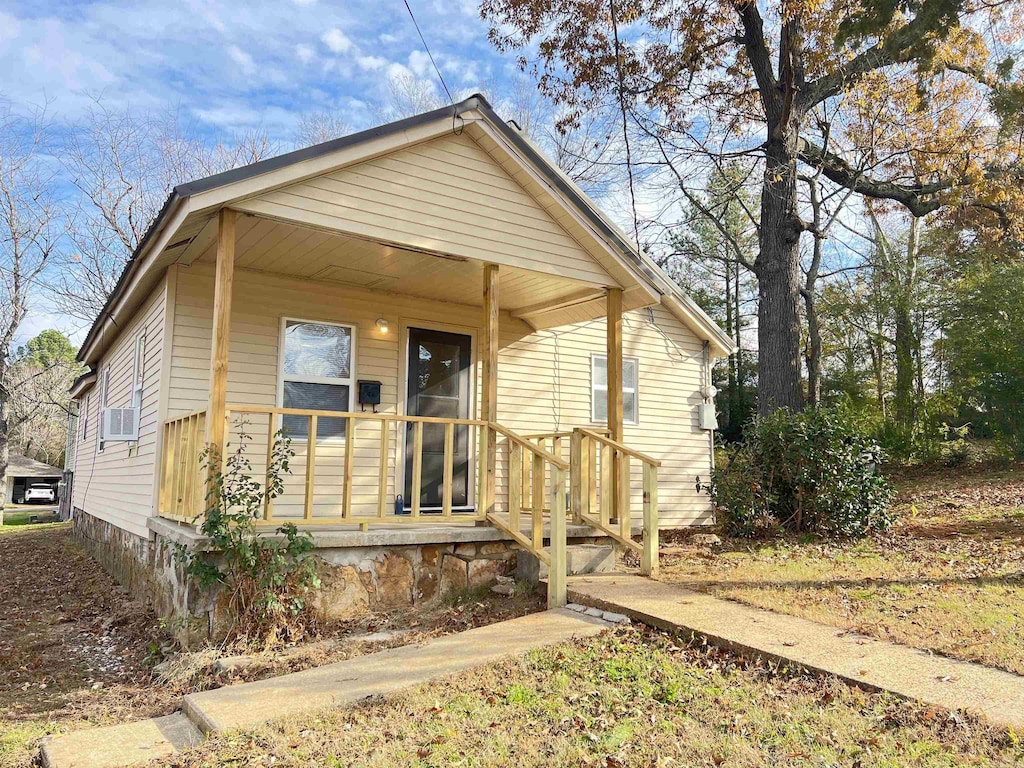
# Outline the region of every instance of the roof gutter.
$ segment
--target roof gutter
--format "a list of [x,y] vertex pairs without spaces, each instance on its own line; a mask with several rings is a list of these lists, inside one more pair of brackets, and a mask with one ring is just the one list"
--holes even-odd
[[72,399],[78,398],[83,392],[94,384],[97,378],[97,372],[94,370],[89,370],[75,379],[69,389],[69,394]]

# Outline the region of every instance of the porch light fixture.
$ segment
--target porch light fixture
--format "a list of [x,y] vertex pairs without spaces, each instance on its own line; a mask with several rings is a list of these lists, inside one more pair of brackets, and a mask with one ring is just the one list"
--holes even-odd
[[387,334],[389,330],[389,322],[384,318],[382,317],[377,319],[375,324],[378,330],[383,334]]

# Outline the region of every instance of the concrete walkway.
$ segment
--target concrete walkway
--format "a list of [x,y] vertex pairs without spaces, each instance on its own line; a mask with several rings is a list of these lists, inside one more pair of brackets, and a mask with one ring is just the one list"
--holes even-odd
[[635,620],[664,630],[694,633],[716,645],[743,653],[753,653],[835,676],[865,688],[888,691],[907,699],[936,705],[949,709],[963,709],[984,715],[994,723],[1024,733],[1024,677],[969,662],[959,661],[860,635],[804,619],[755,608],[627,573],[571,577],[568,586],[570,601],[624,614]]
[[422,683],[525,653],[529,650],[597,634],[613,625],[600,619],[562,609],[539,613],[431,640],[423,644],[403,646],[299,672],[245,684],[230,686],[185,696],[182,711],[169,716],[111,727],[80,730],[55,739],[43,747],[41,757],[46,768],[117,768],[171,755],[201,742],[204,734],[254,727],[271,720],[356,704],[370,696],[385,696]]

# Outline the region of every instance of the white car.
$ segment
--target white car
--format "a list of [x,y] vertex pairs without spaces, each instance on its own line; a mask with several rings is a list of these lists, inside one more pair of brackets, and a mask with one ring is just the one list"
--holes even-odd
[[25,503],[49,503],[51,504],[56,502],[56,493],[52,486],[44,484],[29,485],[24,498]]

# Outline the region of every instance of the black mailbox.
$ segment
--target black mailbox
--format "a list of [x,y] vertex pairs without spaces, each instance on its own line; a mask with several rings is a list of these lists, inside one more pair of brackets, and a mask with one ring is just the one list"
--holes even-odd
[[380,404],[381,400],[381,389],[382,385],[380,381],[358,380],[358,401],[361,406],[371,405],[376,413],[376,406]]

